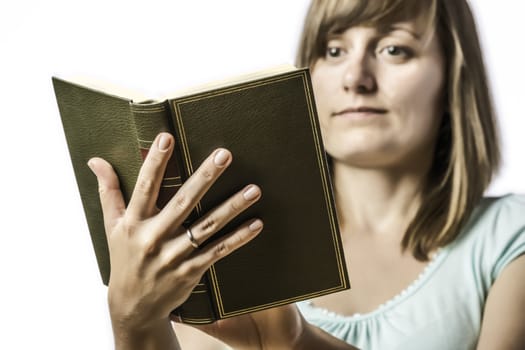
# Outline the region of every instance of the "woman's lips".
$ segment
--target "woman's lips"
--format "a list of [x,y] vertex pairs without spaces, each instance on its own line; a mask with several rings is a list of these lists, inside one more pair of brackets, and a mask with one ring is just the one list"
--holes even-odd
[[366,119],[379,116],[387,113],[386,109],[372,107],[368,107],[364,106],[365,107],[350,108],[346,108],[332,114],[335,117],[349,118],[356,119]]

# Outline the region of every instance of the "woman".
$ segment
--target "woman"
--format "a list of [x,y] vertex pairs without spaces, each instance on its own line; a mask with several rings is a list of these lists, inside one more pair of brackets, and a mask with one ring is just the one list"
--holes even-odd
[[[351,349],[353,345],[368,349],[522,349],[525,343],[525,198],[513,195],[497,199],[481,198],[499,163],[497,139],[484,68],[472,15],[465,0],[313,1],[307,16],[298,57],[298,66],[310,66],[325,146],[331,161],[340,223],[353,289],[302,303],[221,321],[200,329],[237,348]],[[130,205],[125,209],[116,178],[109,164],[98,158],[89,162],[99,181],[113,270],[109,286],[109,303],[117,349],[162,349],[179,347],[168,317],[169,311],[183,302],[208,266],[261,233],[263,223],[257,218],[201,252],[194,252],[181,223],[201,197],[233,159],[227,150],[216,150],[186,183],[166,208],[159,212],[154,204],[164,166],[175,142],[170,135],[160,134],[143,166]],[[198,241],[204,240],[216,231],[205,228],[207,219],[221,227],[262,195],[257,185],[249,185],[191,228]],[[192,344],[188,329],[176,326],[176,333],[187,348],[205,349],[204,339]]]

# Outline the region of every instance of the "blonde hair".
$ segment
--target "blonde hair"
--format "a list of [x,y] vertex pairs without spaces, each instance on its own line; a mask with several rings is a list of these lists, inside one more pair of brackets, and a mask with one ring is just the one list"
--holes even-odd
[[430,252],[451,242],[456,238],[482,197],[500,163],[500,154],[497,129],[485,68],[474,18],[466,0],[313,0],[307,13],[296,59],[297,66],[311,66],[325,54],[327,36],[340,32],[354,25],[384,26],[402,21],[422,18],[428,25],[428,29],[436,31],[446,60],[445,111],[440,128],[432,166],[421,206],[406,231],[401,244],[403,250],[409,249],[417,260],[427,260]]

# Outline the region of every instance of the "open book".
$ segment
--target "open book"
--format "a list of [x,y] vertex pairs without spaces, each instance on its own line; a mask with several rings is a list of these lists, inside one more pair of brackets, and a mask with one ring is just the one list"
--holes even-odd
[[260,217],[264,223],[263,233],[251,242],[212,266],[184,304],[173,311],[185,323],[203,323],[307,299],[350,288],[335,209],[329,170],[320,132],[308,69],[282,68],[209,85],[158,101],[138,101],[117,95],[99,87],[88,87],[53,77],[53,84],[79,189],[103,282],[107,284],[110,271],[109,257],[96,179],[85,163],[94,156],[102,157],[111,163],[118,174],[125,200],[129,200],[141,165],[154,138],[161,130],[172,133],[176,140],[173,155],[169,162],[157,202],[160,209],[215,148],[223,147],[232,151],[234,161],[203,198],[189,219],[189,224],[247,184],[254,183],[261,187],[264,197],[216,235],[224,234],[249,218]]

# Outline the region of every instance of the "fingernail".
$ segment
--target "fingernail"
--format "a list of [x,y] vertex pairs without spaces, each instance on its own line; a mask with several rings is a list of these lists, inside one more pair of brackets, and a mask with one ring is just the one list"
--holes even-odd
[[228,152],[225,152],[227,151],[221,149],[221,150],[218,151],[214,158],[214,161],[215,165],[220,166],[224,166],[227,162],[229,157]]
[[162,134],[158,142],[158,146],[161,151],[164,151],[168,149],[170,145],[171,141],[171,138],[164,134]]
[[251,186],[246,190],[244,191],[243,196],[245,200],[250,201],[254,200],[255,199],[259,196],[259,191],[256,186]]
[[263,226],[261,221],[259,220],[257,220],[255,221],[249,225],[249,229],[252,231],[256,231],[260,229]]

